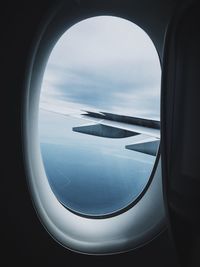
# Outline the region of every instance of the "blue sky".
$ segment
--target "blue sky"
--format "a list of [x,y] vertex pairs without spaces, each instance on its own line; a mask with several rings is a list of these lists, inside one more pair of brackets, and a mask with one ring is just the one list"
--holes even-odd
[[134,24],[126,20],[120,18],[108,16],[100,16],[85,20],[76,24],[64,33],[58,41],[50,55],[44,75],[42,86],[40,102],[40,106],[49,109],[60,112],[64,111],[69,114],[84,109],[113,112],[119,114],[155,118],[159,119],[160,85],[160,79],[161,73],[159,59],[153,43],[144,31]]

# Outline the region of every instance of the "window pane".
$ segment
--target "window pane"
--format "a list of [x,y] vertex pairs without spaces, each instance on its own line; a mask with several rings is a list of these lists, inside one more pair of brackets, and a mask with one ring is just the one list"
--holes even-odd
[[161,73],[159,59],[155,48],[151,40],[143,30],[131,22],[120,18],[109,16],[100,16],[84,20],[74,25],[63,34],[55,46],[48,60],[43,79],[40,99],[39,122],[40,146],[45,170],[51,187],[58,200],[67,208],[82,215],[95,216],[107,215],[123,209],[133,202],[143,191],[149,180],[156,157],[130,149],[135,140],[139,140],[145,136],[136,133],[131,129],[132,117],[137,117],[159,121],[160,99],[160,81]]

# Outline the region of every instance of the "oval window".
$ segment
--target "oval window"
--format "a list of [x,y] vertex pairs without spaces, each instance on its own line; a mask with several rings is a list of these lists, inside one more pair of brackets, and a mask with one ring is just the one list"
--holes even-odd
[[44,74],[40,98],[39,123],[40,146],[43,162],[50,186],[56,197],[67,209],[84,216],[110,216],[122,211],[137,201],[147,187],[155,161],[159,142],[160,88],[161,69],[157,52],[149,36],[139,27],[130,21],[116,17],[108,16],[99,16],[84,20],[74,25],[63,34],[54,47],[50,55]]

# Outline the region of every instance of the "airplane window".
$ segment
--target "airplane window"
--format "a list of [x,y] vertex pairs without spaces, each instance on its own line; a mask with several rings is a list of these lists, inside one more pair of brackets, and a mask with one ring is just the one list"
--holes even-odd
[[48,60],[44,74],[41,91],[39,107],[39,129],[40,147],[45,171],[52,190],[60,203],[68,209],[83,216],[110,216],[122,211],[136,202],[148,185],[155,161],[159,143],[160,127],[160,83],[161,73],[160,64],[157,52],[151,40],[144,30],[130,21],[121,18],[110,16],[99,16],[83,20],[70,28],[63,34],[54,47]]

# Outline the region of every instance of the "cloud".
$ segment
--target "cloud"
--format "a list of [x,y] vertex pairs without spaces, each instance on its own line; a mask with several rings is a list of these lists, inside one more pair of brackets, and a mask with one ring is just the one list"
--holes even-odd
[[65,107],[69,106],[75,109],[83,107],[131,115],[135,115],[149,117],[159,117],[160,77],[160,67],[157,53],[150,39],[144,31],[129,21],[114,17],[102,16],[88,19],[81,22],[72,27],[63,35],[55,46],[50,56],[44,76],[41,95],[41,102],[51,105],[59,105]]

